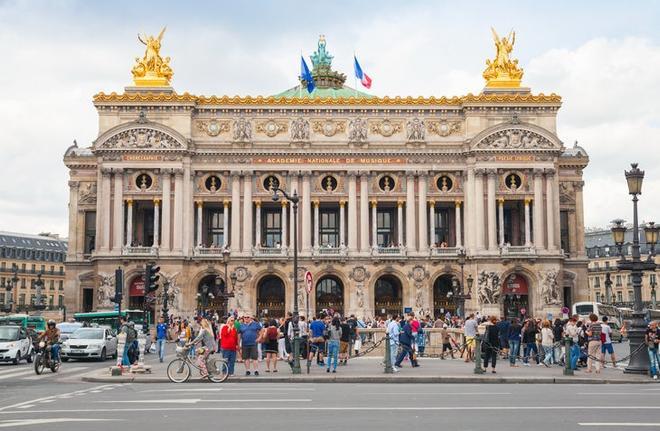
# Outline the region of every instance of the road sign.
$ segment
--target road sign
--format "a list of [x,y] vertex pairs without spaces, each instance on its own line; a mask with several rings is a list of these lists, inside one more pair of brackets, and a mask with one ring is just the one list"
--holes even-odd
[[304,276],[307,290],[308,293],[310,293],[312,289],[313,283],[313,279],[312,275],[310,271],[307,271]]
[[524,315],[526,314],[526,310],[525,308],[521,308],[520,311],[521,314]]
[[562,307],[561,312],[564,314],[568,314],[570,310],[569,309],[568,307]]

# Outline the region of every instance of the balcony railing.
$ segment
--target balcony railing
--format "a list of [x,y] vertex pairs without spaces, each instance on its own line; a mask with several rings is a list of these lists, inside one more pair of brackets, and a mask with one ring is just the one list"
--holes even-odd
[[194,256],[215,257],[222,257],[224,248],[222,247],[195,247],[193,251]]
[[461,249],[460,247],[432,247],[430,250],[430,255],[433,257],[456,257]]
[[322,258],[325,257],[340,257],[347,256],[348,252],[347,248],[345,246],[337,247],[331,247],[324,246],[320,247],[315,247],[312,251],[312,256],[317,256]]
[[158,247],[148,246],[126,246],[122,248],[122,255],[145,256],[158,256]]
[[288,248],[284,247],[253,247],[252,252],[253,256],[259,258],[259,257],[264,258],[272,257],[275,258],[280,257],[284,257],[288,256]]
[[382,246],[372,247],[372,255],[375,256],[388,258],[387,257],[397,258],[406,256],[407,251],[405,246],[396,246],[390,247]]
[[536,253],[534,246],[514,246],[506,245],[500,247],[500,251],[501,255],[506,256],[514,256],[535,255]]

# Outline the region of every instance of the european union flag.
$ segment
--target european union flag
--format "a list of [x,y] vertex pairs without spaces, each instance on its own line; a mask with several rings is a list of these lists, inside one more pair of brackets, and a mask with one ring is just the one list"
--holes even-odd
[[301,55],[301,78],[307,82],[307,87],[308,93],[309,93],[313,92],[315,88],[315,84],[314,79],[303,57]]

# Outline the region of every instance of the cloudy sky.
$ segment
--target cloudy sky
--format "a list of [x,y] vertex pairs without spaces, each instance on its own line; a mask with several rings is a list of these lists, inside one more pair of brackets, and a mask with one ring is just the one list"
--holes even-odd
[[525,70],[523,82],[535,92],[556,92],[564,98],[559,117],[559,137],[569,146],[576,139],[588,152],[592,161],[585,172],[585,216],[587,226],[604,226],[615,217],[633,219],[622,172],[635,160],[647,171],[640,210],[642,220],[657,220],[660,213],[660,31],[660,2],[582,1],[449,2],[432,1],[255,1],[251,2],[139,1],[0,1],[0,142],[2,146],[0,176],[0,230],[67,234],[67,175],[61,156],[74,139],[87,147],[97,134],[97,117],[91,101],[94,93],[120,91],[131,82],[130,70],[135,57],[144,52],[136,37],[137,32],[157,33],[164,24],[168,26],[162,54],[172,57],[175,90],[208,95],[270,95],[296,85],[300,52],[311,54],[321,33],[326,35],[335,68],[350,75],[352,55],[356,51],[364,69],[373,79],[373,95],[461,95],[482,90],[484,61],[493,55],[490,26],[495,26],[503,34],[513,27],[517,33],[514,53]]

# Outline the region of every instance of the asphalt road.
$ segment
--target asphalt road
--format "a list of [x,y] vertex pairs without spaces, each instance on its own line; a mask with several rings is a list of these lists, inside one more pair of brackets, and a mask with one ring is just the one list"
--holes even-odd
[[0,404],[0,428],[27,430],[72,430],[157,429],[161,431],[188,429],[238,429],[275,431],[297,429],[344,430],[354,428],[366,430],[431,429],[474,430],[576,430],[599,429],[625,430],[640,429],[660,429],[660,385],[499,385],[458,384],[454,385],[426,384],[225,384],[193,383],[180,385],[170,384],[118,384],[96,385],[77,383],[63,383],[56,385],[16,387],[13,395],[4,390]]

